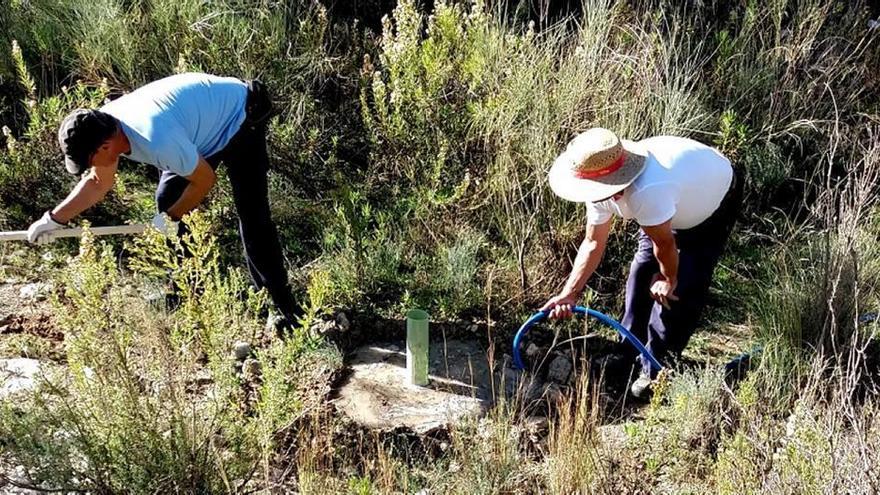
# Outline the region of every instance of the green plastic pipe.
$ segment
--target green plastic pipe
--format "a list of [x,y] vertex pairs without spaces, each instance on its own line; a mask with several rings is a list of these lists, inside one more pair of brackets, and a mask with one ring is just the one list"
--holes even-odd
[[407,312],[407,346],[406,361],[407,377],[411,385],[424,386],[428,384],[429,327],[429,316],[424,310],[414,309]]

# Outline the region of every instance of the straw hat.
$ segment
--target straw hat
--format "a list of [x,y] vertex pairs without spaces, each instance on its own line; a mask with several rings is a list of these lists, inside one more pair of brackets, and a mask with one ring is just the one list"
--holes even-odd
[[571,141],[563,153],[554,161],[548,176],[550,186],[556,195],[566,200],[576,202],[596,202],[610,197],[620,192],[632,183],[644,170],[647,153],[639,150],[635,142],[627,141],[622,142],[612,131],[602,128],[593,128],[580,134]]

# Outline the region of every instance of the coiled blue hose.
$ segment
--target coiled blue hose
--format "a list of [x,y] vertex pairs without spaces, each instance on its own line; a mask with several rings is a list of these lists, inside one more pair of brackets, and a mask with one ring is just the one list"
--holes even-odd
[[[641,355],[645,357],[656,372],[663,368],[661,365],[648,349],[627,329],[615,320],[598,311],[580,306],[576,306],[572,309],[573,313],[591,316],[611,327],[623,336],[625,340],[635,347]],[[515,336],[513,342],[513,360],[515,368],[522,371],[525,367],[521,357],[520,348],[525,335],[534,324],[546,318],[549,314],[550,310],[538,312],[532,316],[520,327]]]

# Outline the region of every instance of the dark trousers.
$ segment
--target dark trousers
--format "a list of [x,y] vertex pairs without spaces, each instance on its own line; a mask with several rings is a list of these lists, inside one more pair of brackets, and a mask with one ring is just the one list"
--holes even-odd
[[[735,174],[731,186],[720,206],[708,219],[693,228],[673,231],[679,252],[678,283],[675,293],[679,300],[669,302],[670,308],[665,308],[651,298],[650,291],[653,279],[659,272],[659,264],[653,253],[653,243],[644,231],[640,229],[638,247],[631,265],[626,287],[625,314],[621,323],[640,339],[658,360],[665,362],[671,356],[677,357],[683,351],[695,329],[705,305],[714,270],[722,254],[742,204],[742,179]],[[651,368],[647,360],[640,356],[642,371],[650,374]]]
[[[205,159],[215,170],[222,161],[226,166],[235,205],[239,218],[239,229],[244,248],[244,253],[251,278],[257,289],[266,288],[279,312],[293,322],[300,309],[294,302],[290,289],[281,248],[276,227],[271,218],[268,197],[268,175],[269,163],[266,136],[268,121],[272,114],[271,98],[264,85],[257,81],[250,81],[248,85],[246,118],[241,127],[224,149]],[[179,199],[189,182],[185,177],[166,171],[161,175],[156,194],[158,211],[165,212]]]

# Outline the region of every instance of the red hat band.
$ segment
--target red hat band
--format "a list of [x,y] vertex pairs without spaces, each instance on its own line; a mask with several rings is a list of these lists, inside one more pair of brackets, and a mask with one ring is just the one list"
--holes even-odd
[[622,167],[625,161],[626,154],[622,152],[616,160],[606,167],[600,169],[590,170],[575,170],[574,173],[575,177],[582,179],[593,179],[605,176],[614,173]]

